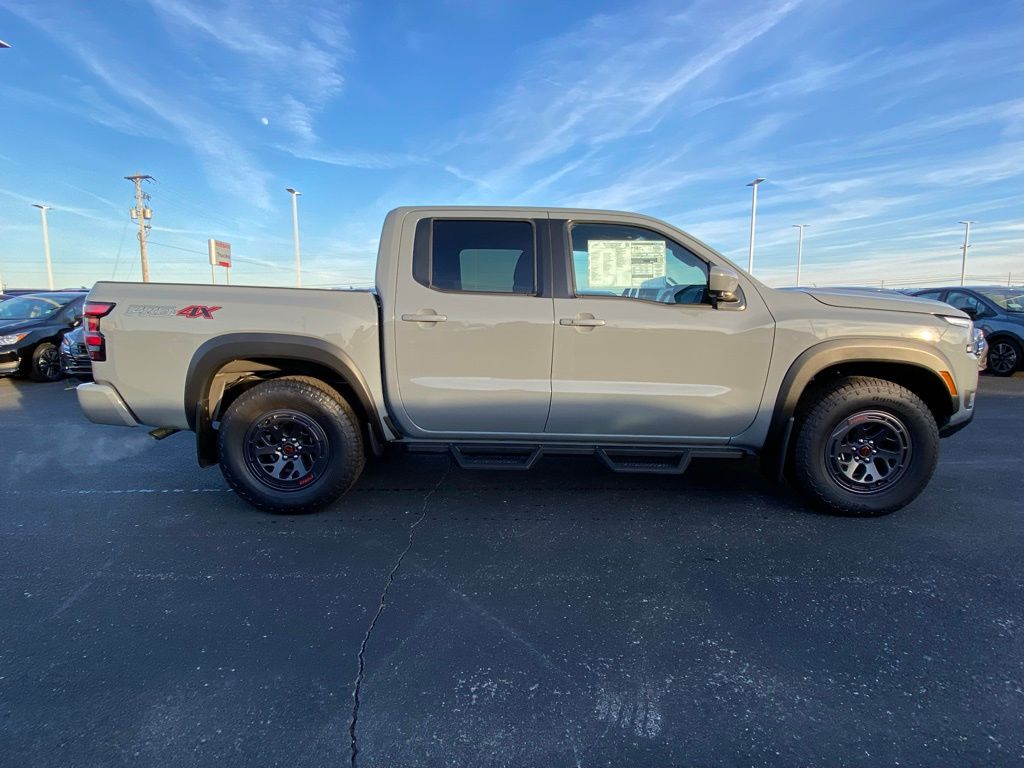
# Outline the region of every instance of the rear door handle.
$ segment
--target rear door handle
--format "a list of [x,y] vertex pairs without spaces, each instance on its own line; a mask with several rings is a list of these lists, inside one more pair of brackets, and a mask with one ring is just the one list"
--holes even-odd
[[422,314],[403,314],[401,317],[402,321],[413,322],[438,323],[447,321],[447,316],[433,313],[424,313]]
[[560,318],[560,324],[564,326],[593,327],[605,326],[605,320],[593,318]]

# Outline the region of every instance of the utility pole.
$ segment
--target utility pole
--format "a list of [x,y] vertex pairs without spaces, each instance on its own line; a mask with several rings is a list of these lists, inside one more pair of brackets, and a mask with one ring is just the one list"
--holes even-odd
[[297,199],[302,193],[293,188],[286,188],[286,191],[290,193],[292,197],[293,229],[295,271],[296,287],[302,288],[301,266],[297,206]]
[[965,285],[966,267],[967,256],[969,245],[969,240],[971,225],[976,221],[967,220],[958,222],[965,225],[965,230],[964,243],[962,247],[962,268],[960,282],[961,287]]
[[757,177],[746,186],[752,187],[752,202],[750,232],[748,259],[748,273],[753,274],[753,266],[756,222],[757,196],[758,185],[766,180],[765,178]]
[[48,282],[48,290],[54,291],[54,284],[52,268],[50,246],[48,232],[48,225],[46,213],[52,206],[40,204],[31,204],[35,207],[39,208],[41,212],[42,230]]
[[797,257],[796,278],[796,287],[800,287],[804,233],[804,228],[811,225],[805,224],[794,224],[793,227],[798,228],[799,232]]
[[142,191],[142,181],[153,180],[153,176],[137,173],[124,179],[134,182],[136,193],[136,206],[130,210],[131,220],[138,220],[141,265],[143,282],[149,282],[149,270],[146,246],[146,236],[151,225],[152,211],[144,202],[150,200],[150,195]]

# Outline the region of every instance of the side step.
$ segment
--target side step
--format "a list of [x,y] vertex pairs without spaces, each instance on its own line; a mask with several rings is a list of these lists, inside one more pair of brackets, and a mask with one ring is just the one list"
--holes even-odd
[[688,467],[691,457],[689,450],[666,449],[660,451],[656,449],[604,447],[595,448],[595,454],[602,463],[611,470],[618,473],[637,473],[679,475],[684,473]]
[[452,457],[458,466],[463,469],[508,470],[527,470],[532,468],[544,453],[540,446],[483,445],[453,444],[448,447]]

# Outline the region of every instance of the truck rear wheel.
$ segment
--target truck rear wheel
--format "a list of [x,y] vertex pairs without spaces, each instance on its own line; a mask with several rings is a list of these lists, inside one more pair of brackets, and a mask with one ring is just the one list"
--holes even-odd
[[364,466],[364,448],[358,417],[338,392],[319,380],[306,377],[284,377],[259,384],[246,391],[231,404],[222,418],[218,434],[219,463],[225,479],[238,495],[260,509],[279,514],[301,514],[315,511],[335,501],[356,482]]
[[792,470],[796,483],[811,500],[833,512],[857,516],[878,516],[900,509],[918,496],[929,482],[937,463],[939,434],[934,416],[922,400],[909,390],[890,381],[866,377],[849,377],[827,384],[816,392],[808,408],[799,419]]

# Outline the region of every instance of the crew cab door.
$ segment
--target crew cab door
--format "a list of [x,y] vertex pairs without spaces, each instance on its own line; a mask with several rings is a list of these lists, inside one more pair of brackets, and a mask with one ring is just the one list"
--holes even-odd
[[551,410],[546,432],[566,436],[611,436],[621,438],[727,438],[742,432],[756,417],[767,376],[774,335],[774,320],[750,283],[737,302],[714,302],[708,292],[708,274],[715,255],[696,243],[649,227],[611,220],[552,223],[553,243],[560,237],[565,257],[567,289],[556,296]]
[[411,264],[399,265],[394,328],[396,377],[400,402],[394,404],[405,431],[417,436],[441,436],[447,434],[499,435],[542,433],[548,416],[553,335],[553,299],[542,289],[541,241],[546,242],[546,217],[530,218],[528,214],[496,211],[483,218],[440,216],[421,218],[416,222]]

